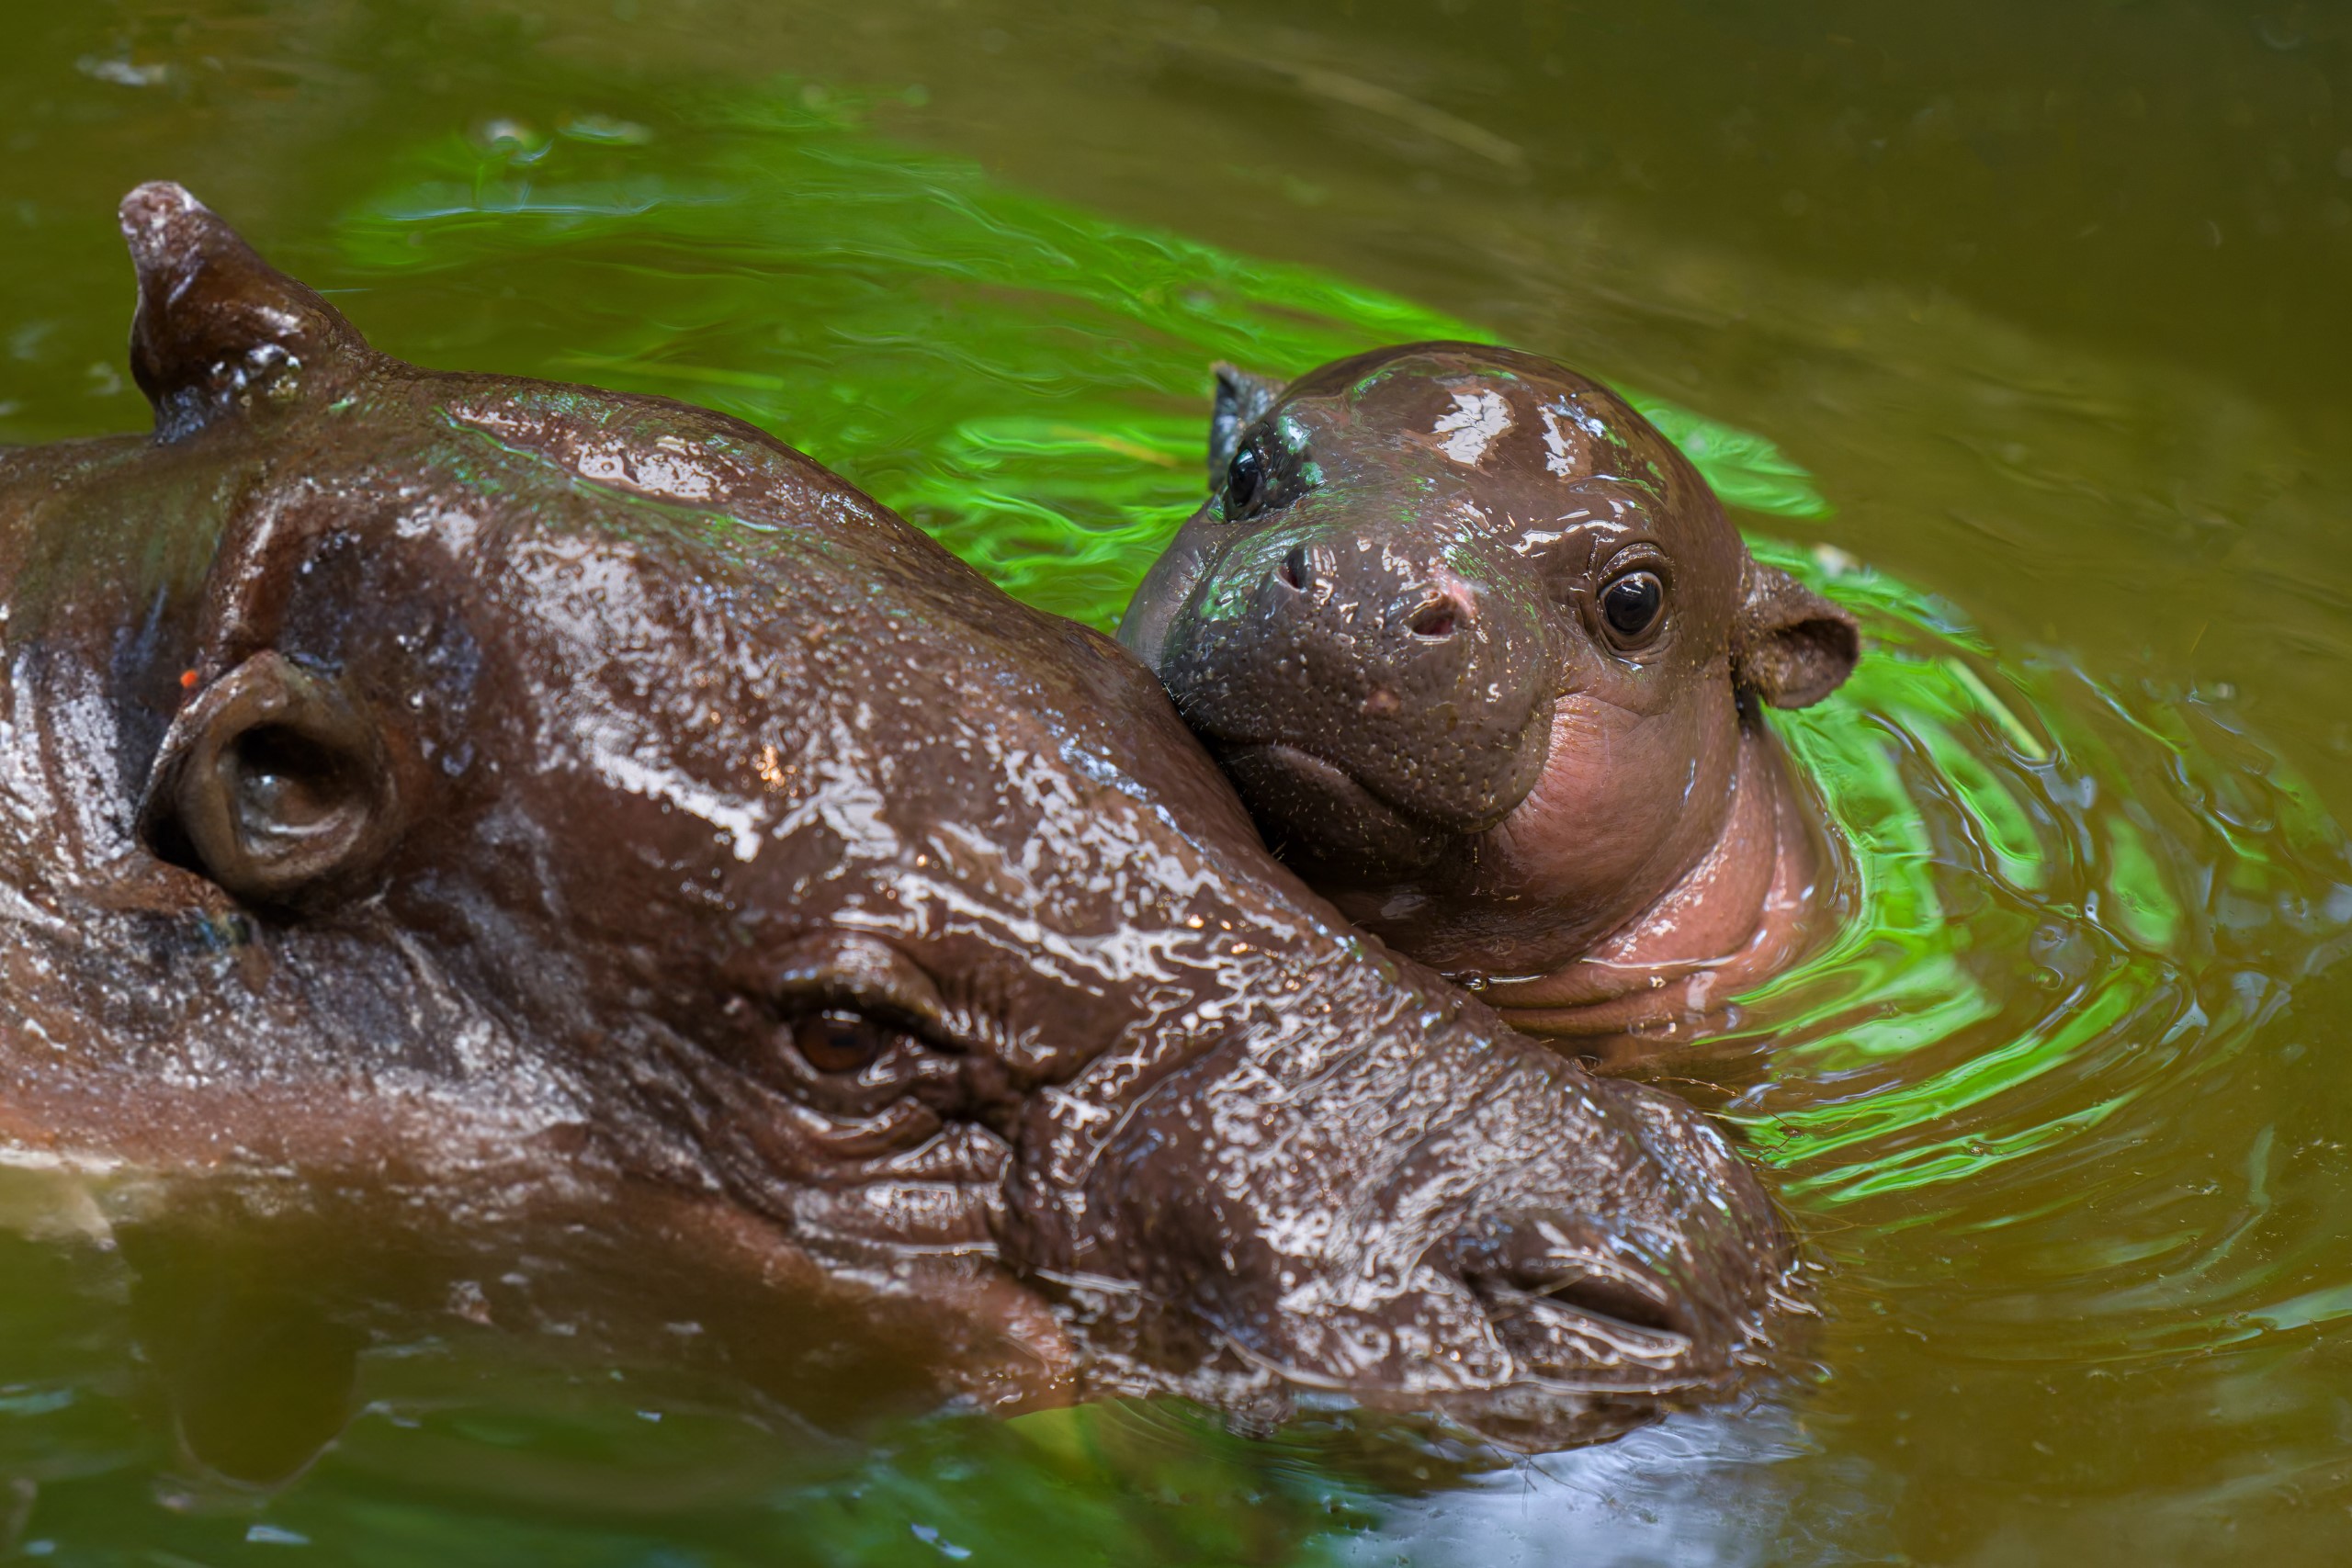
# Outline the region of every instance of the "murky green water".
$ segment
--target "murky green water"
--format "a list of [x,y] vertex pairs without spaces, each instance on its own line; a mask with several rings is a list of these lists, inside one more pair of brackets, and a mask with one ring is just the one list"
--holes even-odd
[[[304,1371],[340,1353],[215,1269],[164,1288],[85,1240],[0,1238],[0,1551],[64,1562],[2338,1562],[2352,1554],[2352,868],[2336,819],[2352,810],[2352,28],[2319,5],[1988,4],[1932,19],[1833,4],[1616,9],[1479,0],[1252,7],[629,0],[572,6],[193,3],[8,8],[0,25],[0,440],[140,424],[119,363],[130,292],[110,207],[137,179],[182,178],[406,357],[673,393],[752,417],[876,491],[1027,598],[1102,624],[1197,490],[1204,367],[1217,356],[1283,372],[1380,340],[1497,334],[1618,380],[1697,455],[1764,549],[1865,613],[1872,653],[1841,696],[1783,725],[1852,848],[1846,938],[1747,1002],[1738,1040],[1672,1073],[1741,1129],[1807,1237],[1819,1312],[1781,1379],[1604,1448],[1515,1464],[1334,1414],[1253,1440],[1185,1410],[1114,1407],[996,1424],[942,1416],[832,1435],[747,1392],[661,1366],[611,1368],[454,1317],[382,1334],[359,1356],[359,1416],[295,1483],[243,1490],[191,1468],[183,1438],[268,1448],[313,1429]],[[52,1232],[72,1214],[26,1184],[0,1187],[0,1217]]]

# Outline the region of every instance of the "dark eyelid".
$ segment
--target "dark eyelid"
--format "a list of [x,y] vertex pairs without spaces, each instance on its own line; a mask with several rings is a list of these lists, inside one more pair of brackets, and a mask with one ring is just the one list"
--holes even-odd
[[1604,587],[1611,581],[1634,570],[1650,570],[1670,588],[1672,583],[1672,565],[1665,551],[1652,540],[1641,539],[1621,545],[1611,549],[1606,558],[1596,563],[1592,576],[1596,587]]
[[766,991],[778,1007],[815,1010],[836,1007],[853,1010],[879,1022],[922,1033],[937,1043],[949,1043],[944,1005],[929,976],[890,944],[862,933],[835,931],[818,935],[793,945],[768,972]]

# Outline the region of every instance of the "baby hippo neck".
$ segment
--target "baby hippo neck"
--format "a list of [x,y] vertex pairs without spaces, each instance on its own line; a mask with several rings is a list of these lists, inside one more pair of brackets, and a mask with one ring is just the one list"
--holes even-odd
[[1719,1023],[1729,998],[1787,966],[1809,945],[1820,922],[1818,887],[1826,862],[1778,747],[1769,733],[1752,721],[1743,725],[1723,829],[1690,866],[1664,894],[1580,956],[1544,975],[1490,981],[1480,992],[1515,1028],[1555,1037],[1631,1036],[1650,1043],[1690,1037]]

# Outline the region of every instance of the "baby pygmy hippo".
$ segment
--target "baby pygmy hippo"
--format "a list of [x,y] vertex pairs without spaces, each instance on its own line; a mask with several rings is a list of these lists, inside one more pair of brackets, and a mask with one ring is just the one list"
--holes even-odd
[[1472,984],[1517,1027],[1551,1035],[1682,1035],[1728,999],[1800,956],[1822,918],[1828,852],[1759,710],[1815,704],[1848,677],[1860,650],[1854,617],[1750,556],[1711,490],[1682,454],[1617,395],[1545,359],[1500,348],[1440,342],[1385,349],[1323,367],[1285,388],[1221,367],[1210,435],[1214,492],[1138,588],[1120,637],[1159,673],[1181,712],[1216,753],[1278,852],[1351,918],[1406,953]]

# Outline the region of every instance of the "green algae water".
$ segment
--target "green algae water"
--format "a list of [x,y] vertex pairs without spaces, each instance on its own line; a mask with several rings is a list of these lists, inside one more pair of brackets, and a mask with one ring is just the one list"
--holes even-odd
[[[1777,721],[1846,844],[1839,938],[1742,1003],[1732,1035],[1662,1072],[1732,1127],[1804,1235],[1815,1310],[1775,1378],[1606,1446],[1530,1461],[1333,1408],[1255,1436],[1180,1405],[1110,1405],[1002,1422],[886,1414],[847,1434],[706,1376],[566,1356],[560,1333],[500,1332],[462,1314],[378,1327],[358,1349],[356,1414],[315,1456],[305,1443],[335,1350],[236,1269],[132,1270],[65,1193],[0,1173],[0,1556],[70,1562],[602,1563],[2337,1563],[2352,1548],[2352,866],[2343,833],[2352,740],[2352,418],[2342,377],[2352,243],[2352,30],[2316,6],[1984,6],[1962,23],[1820,4],[1623,11],[1490,0],[1254,7],[627,0],[581,6],[187,3],[8,10],[0,71],[0,441],[141,426],[120,359],[130,290],[110,210],[139,179],[181,178],[405,358],[673,394],[748,417],[856,479],[1024,598],[1101,626],[1201,491],[1208,364],[1284,373],[1382,341],[1476,335],[1555,355],[1626,389],[1702,466],[1764,554],[1857,609],[1870,653],[1837,699]],[[188,1461],[206,1434],[293,1478],[239,1486]],[[194,1384],[156,1364],[159,1333],[201,1351]]]

